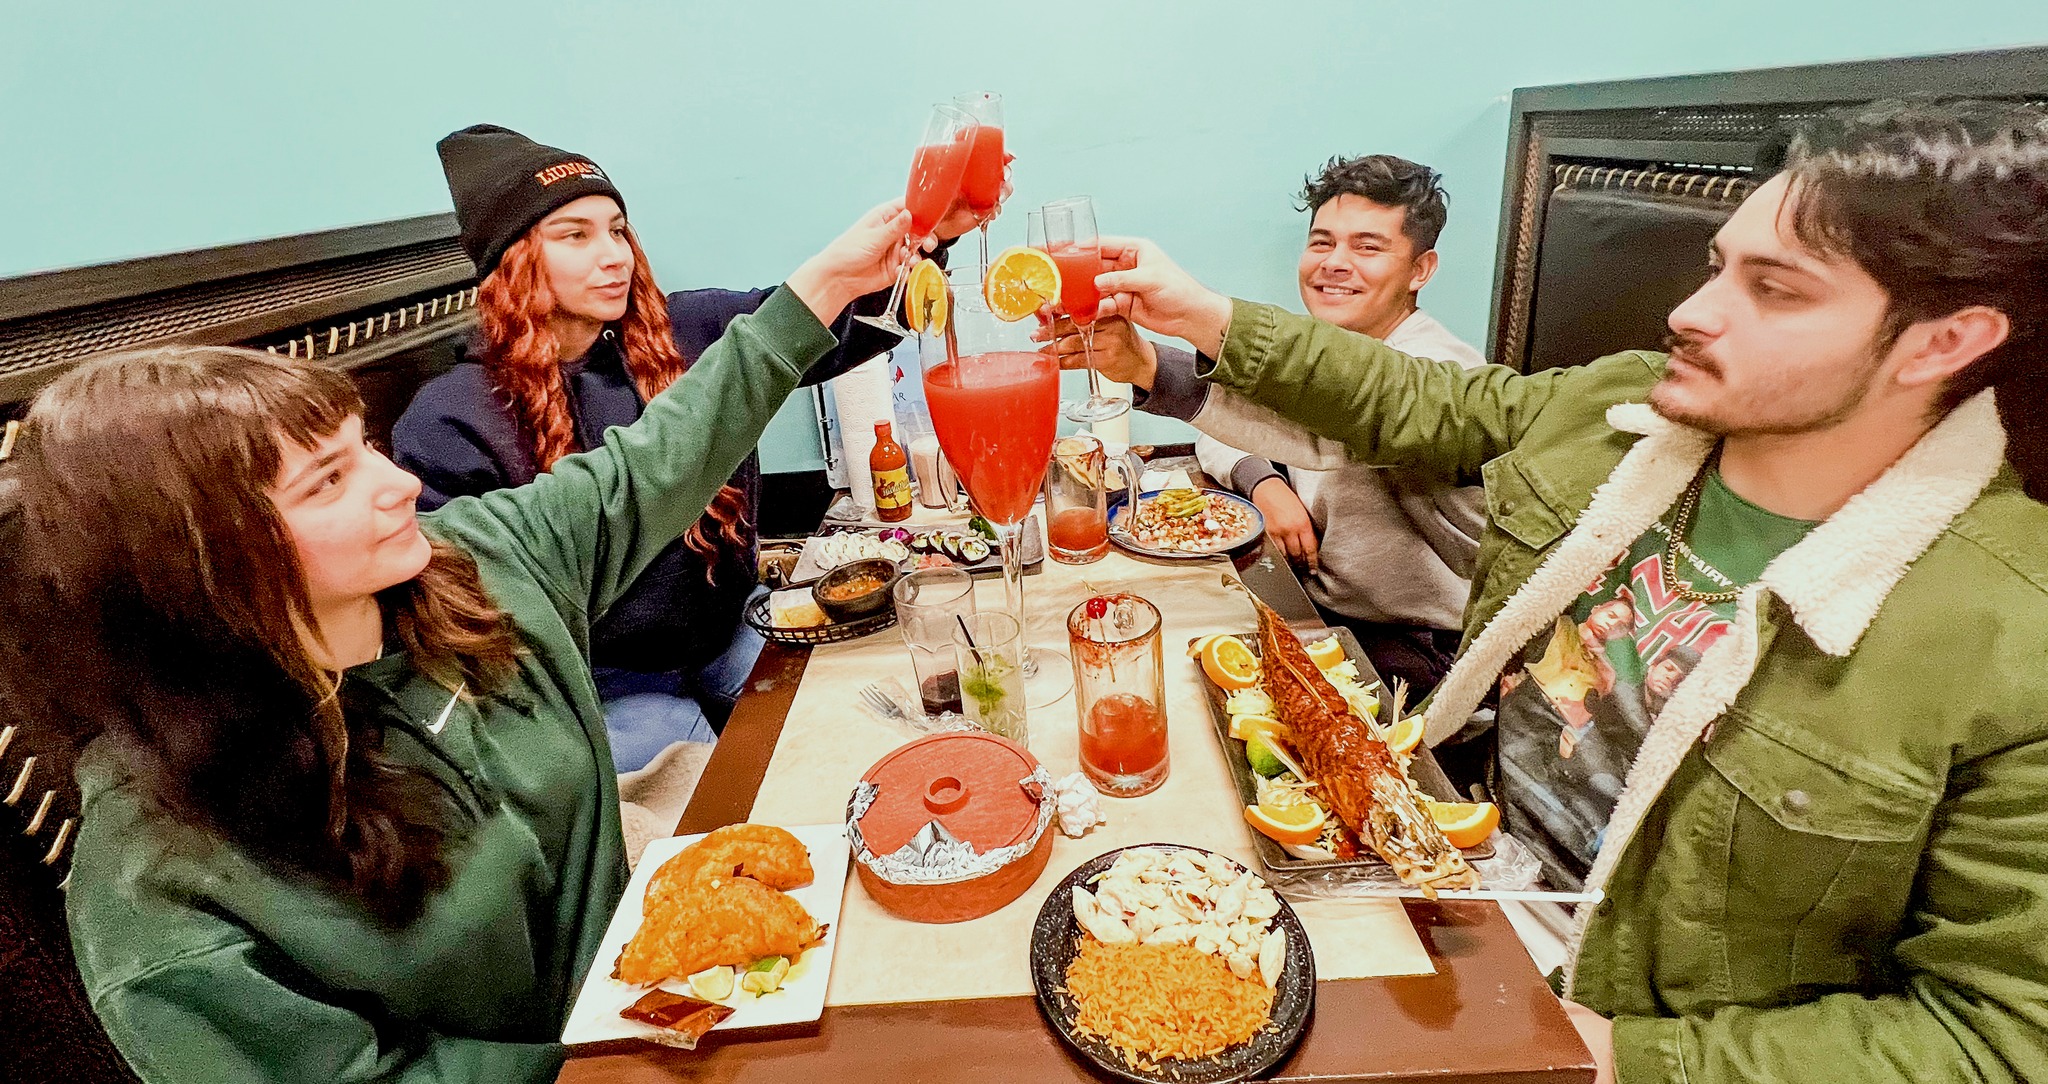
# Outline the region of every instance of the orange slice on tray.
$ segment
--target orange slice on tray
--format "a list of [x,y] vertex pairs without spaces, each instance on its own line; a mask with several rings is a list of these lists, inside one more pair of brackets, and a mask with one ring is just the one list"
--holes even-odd
[[1243,641],[1232,635],[1221,635],[1202,644],[1198,657],[1205,672],[1211,680],[1226,691],[1251,688],[1259,683],[1259,661]]
[[1320,836],[1327,819],[1326,811],[1315,803],[1305,801],[1285,806],[1253,805],[1245,807],[1245,819],[1254,829],[1278,842],[1290,844],[1306,844],[1315,842]]
[[1343,663],[1346,657],[1344,649],[1338,638],[1333,635],[1306,645],[1305,650],[1312,663],[1319,669],[1326,670]]
[[922,259],[913,267],[906,282],[905,297],[906,324],[912,331],[922,334],[926,329],[926,313],[930,312],[930,330],[940,334],[946,326],[950,304],[943,270],[932,259]]
[[1420,714],[1402,719],[1387,733],[1386,742],[1390,750],[1396,753],[1407,753],[1413,751],[1421,742],[1424,730],[1424,718]]
[[992,260],[985,274],[983,293],[992,314],[1005,321],[1018,321],[1036,313],[1041,306],[1052,303],[1059,297],[1060,277],[1058,267],[1044,251],[1022,246],[1016,246],[1005,250]]
[[1492,803],[1451,803],[1429,802],[1428,807],[1432,818],[1452,845],[1462,848],[1474,847],[1486,840],[1498,825],[1500,818],[1498,807]]
[[1284,741],[1291,741],[1291,730],[1270,715],[1256,714],[1238,714],[1231,717],[1229,724],[1229,733],[1232,738],[1248,741],[1254,734],[1262,734],[1276,737]]

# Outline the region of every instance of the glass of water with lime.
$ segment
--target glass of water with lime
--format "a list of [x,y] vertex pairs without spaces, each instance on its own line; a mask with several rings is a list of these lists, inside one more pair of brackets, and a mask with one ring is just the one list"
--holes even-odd
[[954,640],[964,714],[983,729],[1023,745],[1028,745],[1021,626],[1015,616],[1002,610],[966,615],[955,629]]

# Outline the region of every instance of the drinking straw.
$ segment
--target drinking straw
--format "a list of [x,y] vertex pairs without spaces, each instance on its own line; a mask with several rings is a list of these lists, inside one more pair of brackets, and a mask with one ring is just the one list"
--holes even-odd
[[956,620],[978,665],[986,669],[987,663],[966,623],[963,615],[955,613]]

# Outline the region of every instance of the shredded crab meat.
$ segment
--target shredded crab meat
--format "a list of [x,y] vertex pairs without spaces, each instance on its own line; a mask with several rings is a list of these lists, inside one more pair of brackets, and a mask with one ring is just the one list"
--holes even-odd
[[1179,944],[1221,957],[1237,978],[1259,977],[1268,987],[1276,984],[1285,959],[1286,934],[1272,924],[1280,908],[1278,898],[1259,876],[1227,857],[1191,850],[1164,851],[1154,848],[1134,848],[1121,853],[1111,867],[1091,880],[1093,891],[1077,885],[1072,891],[1076,921],[1089,935],[1107,944]]

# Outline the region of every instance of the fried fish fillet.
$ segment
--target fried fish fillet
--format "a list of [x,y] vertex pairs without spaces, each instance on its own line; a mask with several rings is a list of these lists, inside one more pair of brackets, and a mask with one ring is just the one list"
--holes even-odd
[[728,878],[736,874],[752,878],[770,887],[785,890],[809,884],[814,876],[806,848],[793,834],[779,827],[743,823],[719,828],[689,846],[661,866],[650,880],[645,898],[650,910],[657,900],[681,894],[689,884],[711,873]]
[[720,964],[743,966],[765,957],[780,955],[794,959],[823,936],[823,930],[797,900],[751,878],[714,874],[691,882],[678,894],[650,900],[645,921],[619,957],[614,975],[625,983],[640,984],[679,979]]

